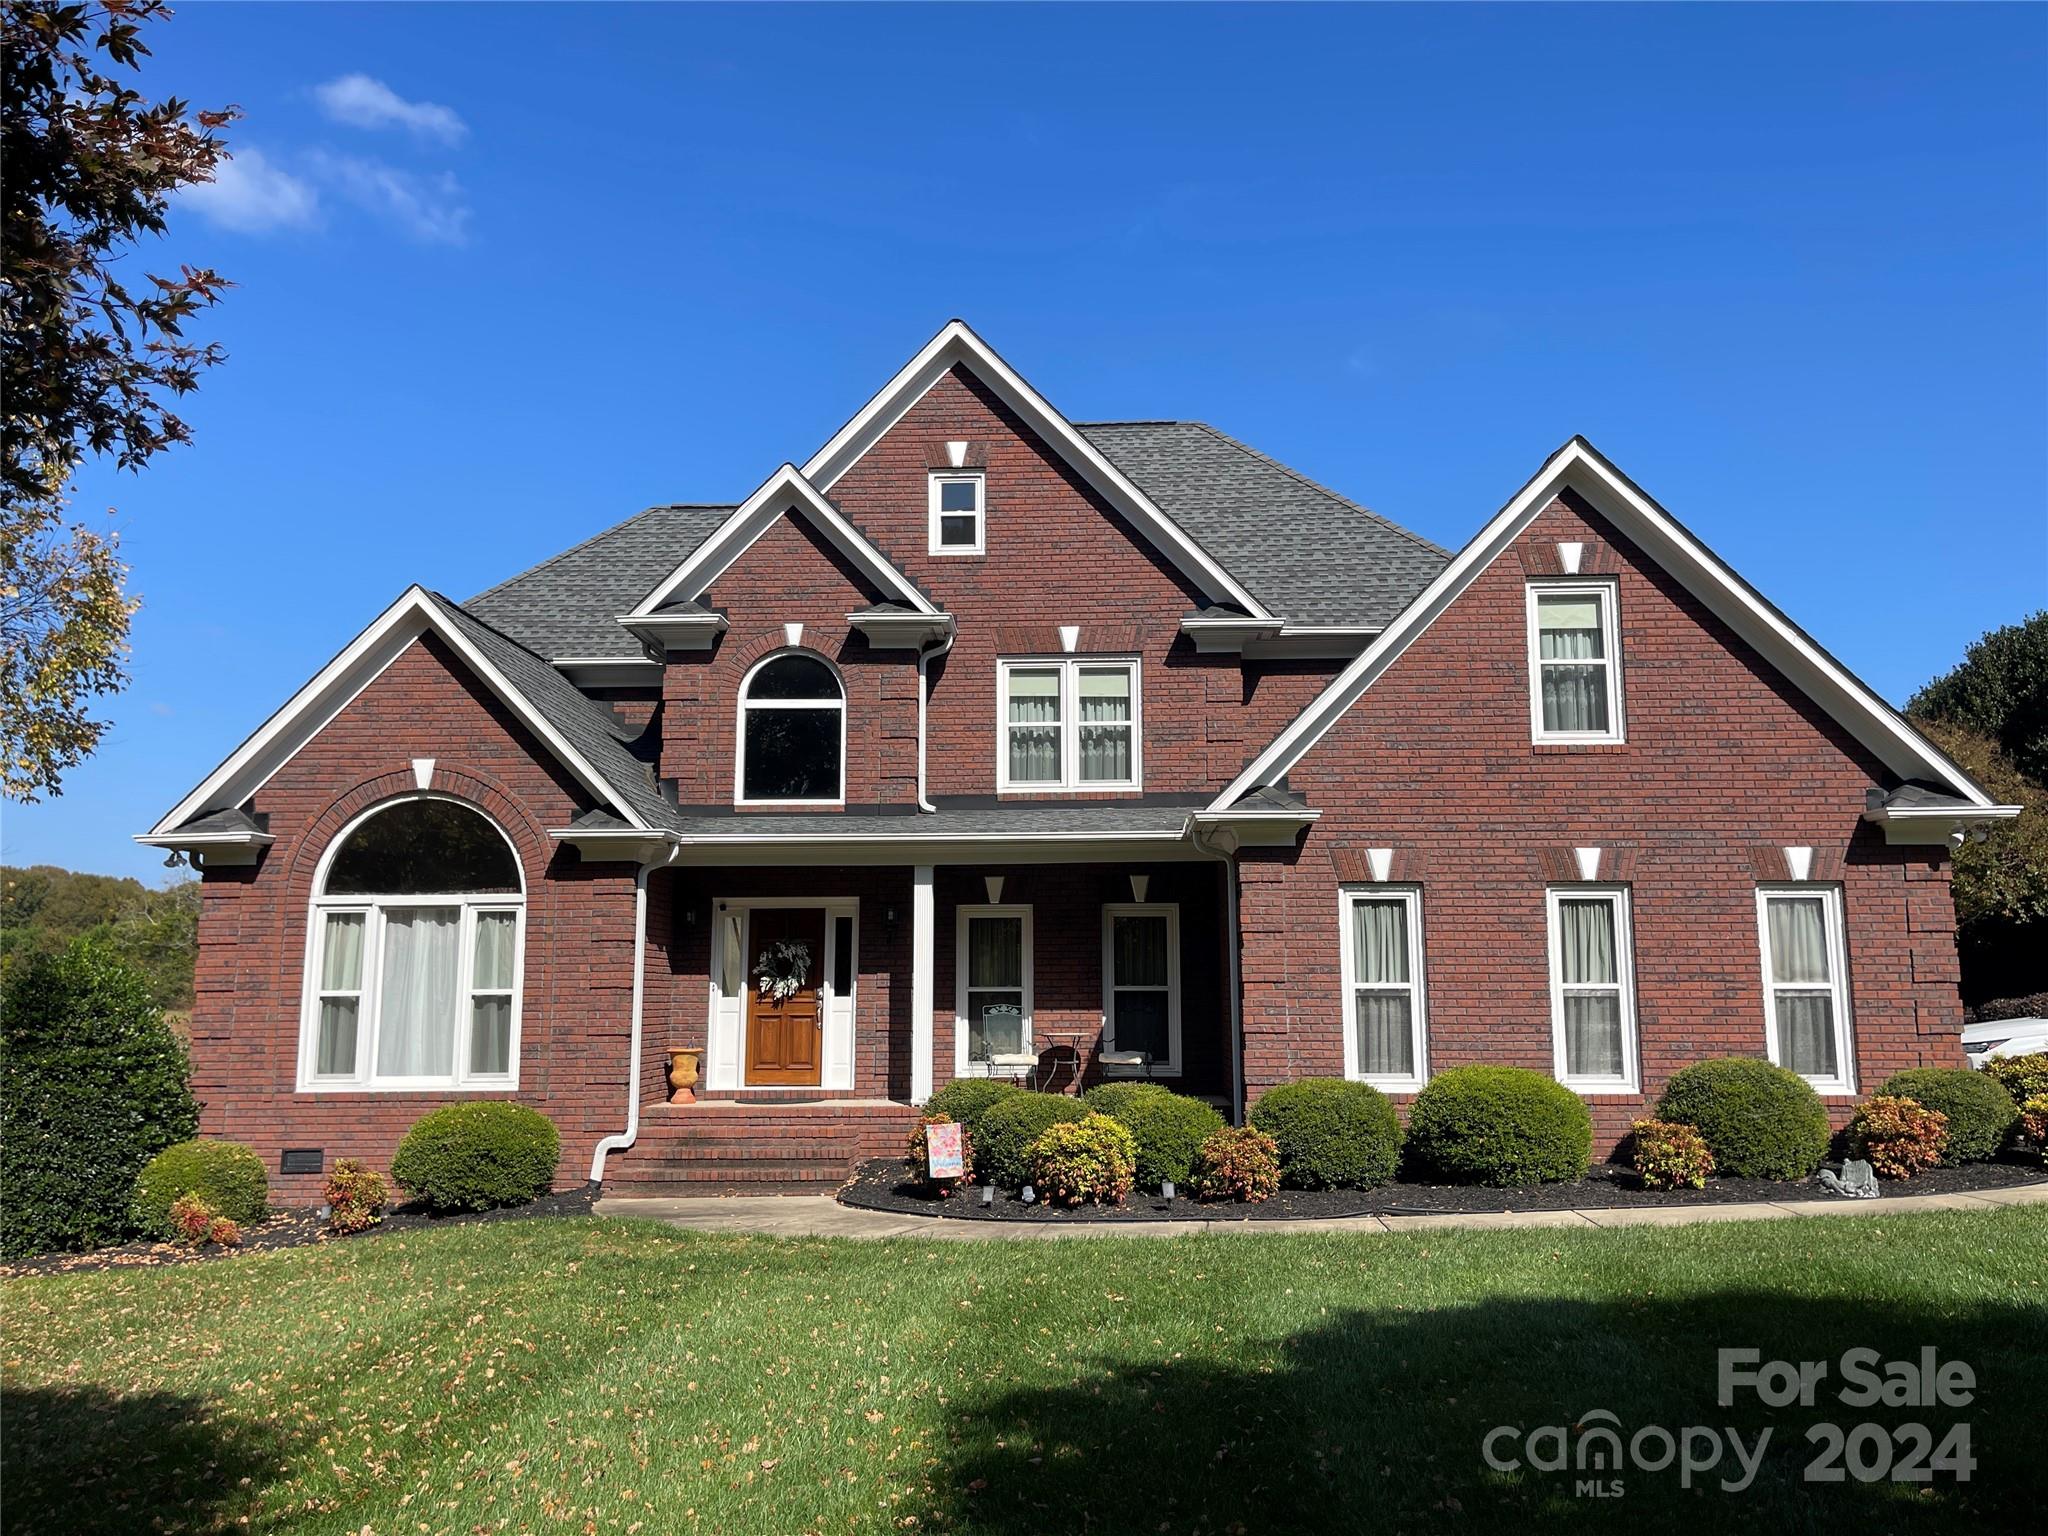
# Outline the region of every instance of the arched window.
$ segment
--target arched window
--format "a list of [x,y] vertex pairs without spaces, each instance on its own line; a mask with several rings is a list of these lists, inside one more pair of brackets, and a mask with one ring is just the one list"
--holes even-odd
[[425,795],[388,804],[351,823],[328,851],[318,872],[311,913],[299,1081],[306,1088],[502,1088],[516,1086],[524,916],[523,878],[516,852],[501,829],[480,811],[460,801]]
[[837,673],[819,657],[804,653],[782,653],[758,665],[743,682],[740,698],[740,756],[737,799],[742,803],[842,804],[846,701]]

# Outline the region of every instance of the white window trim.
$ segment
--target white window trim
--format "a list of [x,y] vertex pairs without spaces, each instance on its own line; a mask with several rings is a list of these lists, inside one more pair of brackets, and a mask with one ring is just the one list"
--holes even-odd
[[[1421,895],[1419,886],[1372,885],[1340,886],[1339,899],[1340,968],[1343,1005],[1345,1076],[1390,1092],[1418,1092],[1428,1081],[1425,959],[1422,944]],[[1416,1068],[1411,1075],[1365,1073],[1360,1065],[1357,1038],[1357,991],[1362,984],[1357,980],[1353,927],[1355,906],[1367,901],[1400,901],[1405,905],[1409,958],[1410,980],[1405,988],[1381,984],[1375,989],[1389,992],[1405,990],[1411,998],[1411,1058]]]
[[[740,807],[839,807],[845,804],[849,702],[844,675],[837,666],[819,652],[801,647],[782,647],[759,659],[743,676],[737,693],[734,747],[734,805]],[[745,795],[746,719],[750,708],[772,709],[836,709],[839,714],[839,781],[837,794],[828,798],[791,799],[787,798],[752,799]],[[749,700],[752,678],[768,664],[797,654],[818,661],[829,669],[839,689],[838,700]]]
[[[1626,741],[1618,618],[1618,584],[1611,581],[1535,581],[1526,586],[1526,648],[1533,743],[1577,745],[1618,744]],[[1543,718],[1539,621],[1539,598],[1545,596],[1589,597],[1596,601],[1600,609],[1609,728],[1603,731],[1546,731]]]
[[[1105,903],[1102,922],[1102,1050],[1113,1052],[1122,1048],[1115,1038],[1114,994],[1120,990],[1163,990],[1152,986],[1122,986],[1114,975],[1113,927],[1116,917],[1165,916],[1167,927],[1167,1012],[1168,1055],[1153,1061],[1150,1076],[1173,1078],[1182,1075],[1181,1026],[1182,1002],[1182,973],[1178,903]],[[1145,1075],[1139,1069],[1129,1075]],[[1121,1070],[1110,1075],[1125,1075]]]
[[[1640,1082],[1630,889],[1619,885],[1570,884],[1546,888],[1546,947],[1548,952],[1554,1053],[1553,1072],[1558,1081],[1583,1096],[1639,1093]],[[1600,899],[1610,901],[1614,909],[1623,1070],[1620,1078],[1574,1077],[1567,1070],[1563,973],[1561,945],[1560,901]],[[1588,991],[1595,988],[1575,984],[1575,990]]]
[[[1033,907],[1029,904],[980,904],[955,907],[956,953],[956,975],[954,1076],[958,1078],[995,1076],[992,1062],[970,1062],[968,1045],[969,1001],[969,930],[971,918],[1016,918],[1021,920],[1022,972],[1022,1004],[1021,1041],[1024,1054],[1036,1055],[1034,1023],[1034,934]],[[980,988],[985,991],[1006,989]]]
[[[980,470],[949,470],[931,470],[928,479],[928,554],[939,557],[980,556],[986,553],[987,493],[985,472]],[[941,509],[941,485],[954,482],[968,482],[976,486],[976,503],[973,513],[975,535],[971,545],[949,545],[942,542]],[[970,515],[955,511],[946,515],[957,517]]]
[[1822,899],[1830,975],[1828,989],[1831,997],[1839,1073],[1835,1078],[1802,1075],[1819,1093],[1849,1095],[1858,1092],[1854,1050],[1854,1032],[1849,993],[1842,888],[1837,884],[1820,882],[1759,885],[1757,892],[1757,914],[1761,976],[1764,1001],[1767,1057],[1773,1064],[1782,1065],[1777,1016],[1777,992],[1781,990],[1820,991],[1814,986],[1775,983],[1772,977],[1768,909],[1771,899],[1794,897]]
[[[1084,793],[1143,789],[1143,736],[1142,663],[1134,656],[1064,656],[999,658],[996,697],[997,729],[997,792]],[[1008,693],[1010,674],[1016,670],[1058,671],[1060,678],[1060,777],[1059,781],[1013,781],[1010,776]],[[1084,669],[1127,669],[1130,684],[1131,776],[1125,780],[1081,780],[1080,773],[1079,676]]]
[[[301,1022],[295,1091],[306,1093],[374,1093],[518,1090],[520,1077],[526,902],[524,890],[525,871],[516,846],[498,823],[472,801],[430,792],[387,799],[352,819],[327,845],[316,867],[304,949]],[[323,894],[332,861],[354,832],[371,818],[408,800],[447,800],[485,819],[507,844],[523,884],[516,893],[443,893],[396,896]],[[379,1031],[385,915],[390,910],[416,907],[460,907],[459,951],[461,1012],[456,1029],[454,1073],[444,1077],[379,1077],[374,1072]],[[514,919],[514,954],[508,1073],[475,1075],[468,1070],[472,999],[478,992],[501,994],[503,989],[474,987],[476,919],[481,912],[510,911]],[[323,945],[328,914],[361,913],[365,918],[358,997],[355,1072],[346,1076],[317,1074]]]

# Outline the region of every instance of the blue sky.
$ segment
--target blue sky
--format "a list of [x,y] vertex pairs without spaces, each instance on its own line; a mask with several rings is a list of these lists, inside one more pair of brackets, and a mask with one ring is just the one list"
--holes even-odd
[[129,843],[413,579],[462,598],[655,501],[738,499],[784,459],[803,460],[950,315],[964,316],[1071,418],[1199,417],[1455,548],[1570,434],[1581,431],[1894,702],[1952,663],[1976,634],[2048,602],[2048,20],[2039,6],[828,9],[189,5],[153,31],[143,90],[244,107],[225,184],[180,206],[167,239],[130,264],[210,263],[240,284],[206,325],[231,353],[188,404],[197,440],[134,477],[88,470],[77,504],[115,507],[139,594],[133,681],[101,751],[46,805],[4,809],[5,858],[161,878],[160,856]]

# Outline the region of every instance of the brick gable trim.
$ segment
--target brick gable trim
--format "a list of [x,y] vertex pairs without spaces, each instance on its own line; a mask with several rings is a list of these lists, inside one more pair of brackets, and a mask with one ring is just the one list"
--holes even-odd
[[1278,783],[1424,631],[1563,493],[1571,490],[1635,541],[1648,559],[1672,575],[1735,633],[1769,660],[1802,693],[1903,780],[1929,779],[1968,801],[1958,820],[2007,819],[2018,810],[1997,805],[1938,748],[1787,618],[1580,436],[1560,448],[1397,619],[1352,663],[1217,797],[1210,808],[1219,810],[1261,787]]

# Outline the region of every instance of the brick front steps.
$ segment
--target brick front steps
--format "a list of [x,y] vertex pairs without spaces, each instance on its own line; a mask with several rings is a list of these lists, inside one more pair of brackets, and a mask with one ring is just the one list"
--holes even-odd
[[636,1145],[608,1159],[603,1188],[608,1196],[713,1196],[725,1194],[817,1193],[833,1191],[866,1159],[902,1154],[917,1113],[912,1106],[888,1100],[842,1098],[802,1103],[716,1100],[644,1106]]

